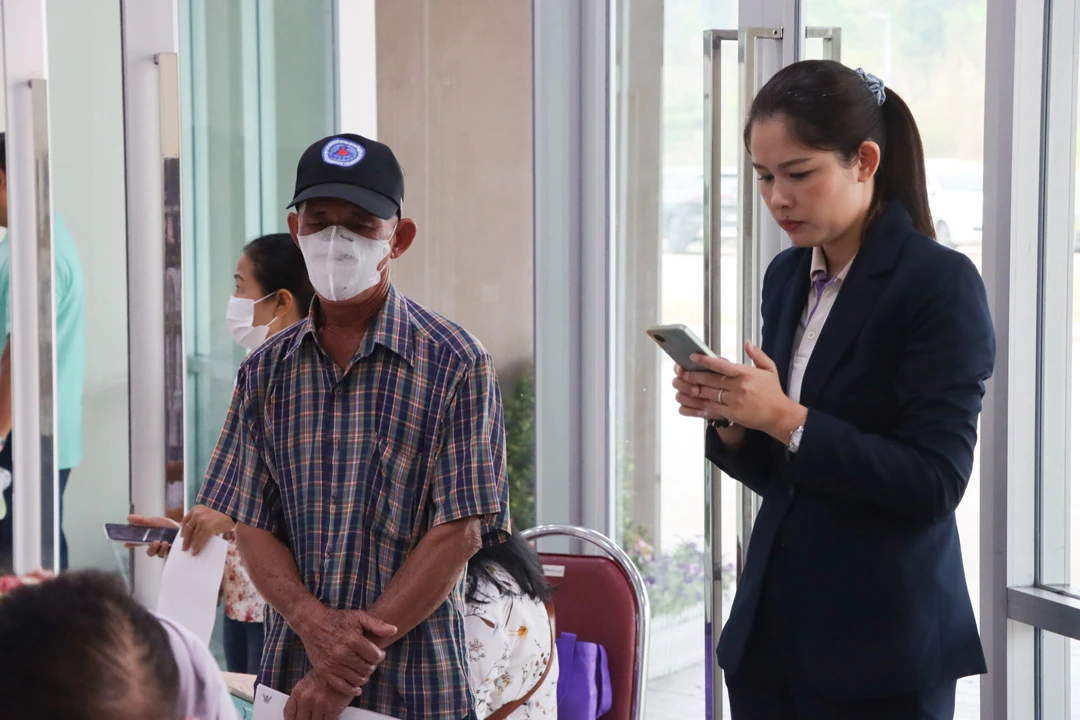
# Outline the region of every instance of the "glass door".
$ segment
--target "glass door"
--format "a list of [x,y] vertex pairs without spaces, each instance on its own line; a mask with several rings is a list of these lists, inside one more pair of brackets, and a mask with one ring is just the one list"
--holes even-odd
[[[246,0],[224,3],[207,0],[177,0],[180,44],[180,77],[183,180],[184,327],[186,371],[186,485],[170,481],[167,514],[178,520],[195,501],[223,427],[244,350],[234,342],[225,324],[226,307],[237,286],[234,278],[244,245],[259,237],[288,231],[286,206],[292,196],[296,164],[307,145],[335,132],[335,1],[325,0],[304,3]],[[225,610],[221,604],[210,645],[224,668],[223,621]]]
[[[957,0],[920,9],[913,0],[899,6],[867,0],[786,0],[773,3],[743,2],[738,26],[706,35],[706,68],[714,73],[705,90],[714,119],[706,127],[707,148],[711,143],[714,167],[706,176],[706,223],[723,223],[723,172],[714,168],[732,134],[741,139],[743,118],[756,90],[781,66],[797,59],[832,59],[873,72],[909,101],[926,145],[928,188],[939,241],[969,255],[978,266],[981,260],[982,192],[982,104],[986,0]],[[738,212],[734,291],[726,285],[723,270],[707,272],[707,290],[715,299],[706,306],[711,340],[723,352],[733,352],[724,335],[734,329],[736,344],[745,338],[756,340],[759,332],[761,279],[772,257],[789,244],[760,202],[748,158],[740,146],[737,179]],[[979,522],[978,464],[957,515],[969,588],[978,615]],[[757,510],[757,496],[738,485],[735,489],[734,556],[740,560]],[[978,678],[967,678],[958,687],[957,718],[977,718],[979,711]],[[723,45],[738,46],[738,79],[730,81],[724,69]],[[714,565],[726,558],[723,533],[714,533],[712,551]],[[724,106],[734,100],[738,112],[734,123],[723,123]],[[741,321],[737,329],[725,326],[724,317],[734,311]],[[714,668],[714,699],[720,703],[720,672]],[[713,619],[722,617],[724,603],[713,601]],[[724,506],[724,492],[713,491],[714,505]],[[723,249],[713,232],[712,249]],[[725,486],[717,471],[711,481]],[[721,526],[732,514],[721,511]],[[966,118],[962,125],[955,122],[958,112]]]
[[[2,419],[13,431],[10,449],[0,455],[0,477],[12,468],[12,481],[1,510],[0,571],[56,567],[126,569],[127,556],[104,538],[103,523],[122,520],[129,508],[129,383],[127,301],[128,282],[124,110],[121,41],[121,3],[117,0],[51,0],[47,3],[11,3],[4,5],[6,81],[12,92],[2,94],[0,169],[5,172],[3,223],[6,237],[0,243],[1,343],[9,345],[15,378],[0,379],[18,394],[12,414]],[[41,252],[47,239],[51,262],[37,264],[33,273],[18,250]],[[40,302],[28,302],[36,292],[53,297],[46,314]],[[36,348],[41,361],[26,362]]]
[[[0,507],[0,573],[24,574],[42,568],[55,571],[61,566],[56,390],[56,306],[54,298],[54,207],[49,117],[49,65],[45,7],[38,3],[9,4],[3,5],[4,109],[4,144],[1,224],[6,228],[0,259],[0,344],[4,345],[0,363],[0,434],[5,436],[0,476],[4,497]],[[18,436],[11,435],[11,428],[18,428]]]
[[[937,4],[911,0],[883,3],[872,0],[805,0],[805,15],[807,24],[843,28],[843,63],[853,68],[862,67],[879,77],[907,101],[920,130],[924,147],[929,200],[938,242],[967,255],[978,268],[982,268],[983,240],[983,144],[987,0],[945,0]],[[980,617],[980,452],[977,446],[972,476],[956,513],[968,589],[977,621]],[[967,720],[979,717],[979,677],[967,677],[958,682],[956,719]],[[803,58],[822,58],[822,44],[807,40]]]
[[184,503],[194,502],[223,426],[238,367],[246,352],[231,339],[225,324],[225,308],[234,290],[234,274],[244,245],[262,235],[288,231],[286,205],[292,197],[296,163],[309,144],[335,132],[335,3],[331,0],[304,3],[240,1],[178,0],[183,142],[183,202],[185,273],[188,445],[186,454],[188,485],[171,512],[182,514]]
[[63,524],[72,568],[94,567],[116,571],[128,558],[103,536],[103,524],[122,521],[129,507],[129,383],[127,303],[127,239],[124,114],[120,3],[115,0],[49,0],[46,6],[50,79],[49,89],[54,210],[54,252],[56,265],[58,432],[59,469],[70,471],[63,497]]
[[[924,136],[931,203],[940,241],[981,262],[983,92],[986,0],[955,0],[935,5],[906,0],[899,6],[868,0],[700,0],[676,3],[618,2],[615,35],[615,178],[616,355],[621,358],[616,396],[617,469],[621,540],[648,578],[654,612],[647,717],[725,717],[723,681],[712,655],[737,582],[741,560],[757,509],[758,497],[729,478],[703,467],[703,433],[699,422],[680,417],[671,398],[671,364],[641,333],[651,323],[682,323],[703,336],[720,354],[743,361],[742,340],[759,338],[761,281],[771,259],[790,244],[760,201],[742,141],[742,123],[755,92],[780,68],[799,59],[828,58],[875,73],[909,101]],[[979,582],[978,466],[957,515],[971,595],[977,606]],[[967,679],[958,688],[957,718],[976,718],[979,712],[978,679]]]
[[[734,0],[670,2],[633,0],[616,3],[614,95],[615,151],[615,356],[616,534],[646,579],[652,608],[646,718],[656,720],[711,717],[713,650],[718,634],[706,625],[713,570],[727,593],[716,597],[720,607],[730,603],[735,561],[732,542],[714,560],[708,555],[711,530],[734,527],[734,485],[724,485],[724,501],[716,504],[703,485],[704,430],[700,422],[681,417],[671,395],[672,363],[643,332],[649,325],[684,324],[701,337],[707,335],[706,299],[723,300],[724,310],[712,317],[724,329],[714,349],[729,355],[736,350],[736,238],[738,137],[733,131],[717,142],[717,154],[710,154],[702,87],[708,73],[700,56],[703,33],[713,27],[735,27],[738,8]],[[722,47],[725,99],[718,122],[731,129],[736,118],[735,46]],[[708,169],[717,170],[715,221],[707,221],[704,185]],[[717,279],[712,288],[704,283],[707,274]]]
[[[749,9],[740,6],[738,25],[704,32],[704,163],[705,288],[703,308],[706,341],[722,356],[749,364],[743,348],[744,339],[760,344],[760,309],[761,281],[770,260],[783,246],[783,240],[760,203],[753,169],[742,143],[743,124],[755,92],[784,62],[797,56],[799,34],[784,27],[795,8],[778,2],[773,8],[752,8],[756,24],[745,22]],[[728,716],[726,689],[712,654],[742,575],[743,561],[760,500],[751,490],[725,476],[719,469],[707,464],[705,473],[707,538],[706,549],[713,572],[706,582],[706,628],[710,643],[707,717],[718,718]],[[839,35],[815,30],[814,34],[826,35],[831,52],[839,54]],[[733,583],[716,571],[733,564]]]

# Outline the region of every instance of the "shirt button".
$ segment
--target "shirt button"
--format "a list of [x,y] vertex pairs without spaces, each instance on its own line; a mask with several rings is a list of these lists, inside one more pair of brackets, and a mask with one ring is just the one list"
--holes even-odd
[[334,394],[336,397],[340,397],[342,394],[342,390],[340,386],[336,388],[335,387]]
[[809,339],[813,340],[816,336],[816,332],[812,331],[811,331],[807,333],[808,340]]

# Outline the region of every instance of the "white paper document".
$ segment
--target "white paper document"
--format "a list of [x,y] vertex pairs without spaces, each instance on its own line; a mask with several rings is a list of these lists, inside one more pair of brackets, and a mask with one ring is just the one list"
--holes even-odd
[[178,534],[164,566],[158,602],[157,612],[182,625],[208,645],[214,624],[228,544],[220,537],[211,537],[197,557],[181,550],[183,538]]
[[[285,706],[289,699],[288,695],[267,687],[258,685],[255,689],[254,711],[253,720],[283,720]],[[389,716],[356,708],[348,708],[340,715],[339,720],[396,720]]]

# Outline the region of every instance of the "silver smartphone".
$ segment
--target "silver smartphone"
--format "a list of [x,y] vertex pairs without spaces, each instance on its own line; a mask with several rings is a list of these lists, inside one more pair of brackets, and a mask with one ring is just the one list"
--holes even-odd
[[712,372],[711,370],[692,361],[690,357],[696,353],[710,357],[716,357],[712,350],[695,334],[688,328],[681,324],[650,327],[645,331],[665,352],[671,358],[683,369],[690,371]]

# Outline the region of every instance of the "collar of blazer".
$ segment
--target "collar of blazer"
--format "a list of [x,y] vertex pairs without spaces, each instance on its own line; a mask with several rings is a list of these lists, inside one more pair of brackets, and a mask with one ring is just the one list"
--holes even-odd
[[[903,206],[895,202],[889,204],[871,224],[827,319],[806,369],[800,395],[802,405],[812,407],[825,383],[851,343],[858,335],[886,286],[883,277],[895,267],[903,247],[913,228],[911,217]],[[786,392],[794,337],[802,312],[806,305],[810,286],[809,273],[813,250],[807,248],[796,248],[776,269],[779,273],[771,279],[766,293],[778,295],[780,302],[772,304],[774,317],[763,317],[765,328],[763,346],[776,363],[782,385]]]

